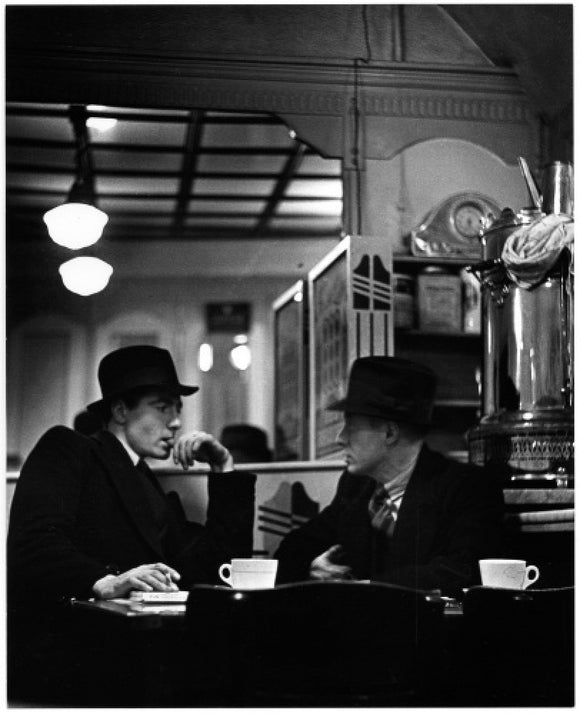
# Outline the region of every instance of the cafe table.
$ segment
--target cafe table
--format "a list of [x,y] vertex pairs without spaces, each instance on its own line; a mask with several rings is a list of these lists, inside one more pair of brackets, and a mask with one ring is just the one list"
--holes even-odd
[[[109,600],[83,599],[70,599],[70,606],[73,612],[77,614],[79,619],[83,617],[104,618],[99,621],[106,627],[108,623],[115,622],[128,630],[152,630],[161,629],[171,631],[180,631],[186,627],[186,602],[163,602],[145,603],[127,598]],[[441,600],[444,604],[443,616],[447,627],[454,627],[459,623],[462,613],[462,605],[459,600],[434,594],[432,598]],[[216,584],[215,589],[230,590]]]
[[[74,599],[70,601],[70,614],[79,634],[94,640],[96,635],[107,638],[115,650],[114,663],[107,662],[112,699],[117,686],[126,706],[131,698],[143,706],[228,706],[226,675],[217,671],[205,661],[204,653],[196,649],[195,617],[188,622],[186,602],[156,603],[143,603],[124,598],[111,600],[86,600]],[[460,644],[462,607],[458,600],[432,595],[444,602],[443,631],[444,648],[454,648]],[[204,586],[230,591],[226,586]],[[184,681],[188,685],[184,694]],[[224,652],[224,669],[226,656]],[[219,695],[216,702],[216,691]]]

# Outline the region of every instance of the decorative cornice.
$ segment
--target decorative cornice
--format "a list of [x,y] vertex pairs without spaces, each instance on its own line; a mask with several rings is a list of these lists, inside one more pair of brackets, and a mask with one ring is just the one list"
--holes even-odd
[[473,92],[457,96],[442,95],[432,91],[426,92],[417,90],[413,92],[395,92],[378,95],[365,95],[362,101],[362,112],[367,115],[373,115],[404,118],[412,118],[446,120],[480,121],[496,123],[528,123],[533,117],[529,106],[523,99],[506,97],[498,98],[484,98],[480,96],[473,96]]
[[[138,56],[114,52],[36,50],[21,54],[16,51],[7,52],[7,101],[83,101],[126,105],[196,107],[272,112],[285,115],[344,116],[352,106],[354,91],[354,67],[350,64],[267,62],[243,59],[206,58],[202,59],[146,55]],[[531,109],[513,73],[484,68],[428,67],[399,63],[384,63],[370,66],[359,65],[356,78],[361,112],[369,116],[518,123],[531,121]]]

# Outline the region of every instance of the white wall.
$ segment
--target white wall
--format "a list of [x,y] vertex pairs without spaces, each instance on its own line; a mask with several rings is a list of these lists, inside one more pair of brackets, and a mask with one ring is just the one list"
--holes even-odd
[[[127,339],[131,335],[156,335],[156,343],[172,351],[180,379],[185,383],[202,387],[198,394],[184,400],[184,427],[217,430],[223,426],[215,420],[220,413],[220,396],[212,385],[212,399],[202,399],[204,383],[208,389],[209,378],[197,368],[198,345],[207,339],[204,308],[206,302],[237,301],[250,303],[252,319],[248,336],[253,356],[252,364],[242,378],[246,383],[248,397],[246,409],[229,415],[227,421],[245,420],[266,429],[273,445],[273,329],[272,302],[295,281],[294,276],[269,278],[236,278],[168,277],[142,278],[121,276],[117,278],[73,320],[51,315],[51,304],[45,307],[46,314],[24,322],[8,334],[7,453],[24,458],[43,431],[56,423],[72,426],[74,416],[90,402],[100,397],[97,376],[98,361],[109,351],[117,346],[119,338]],[[30,354],[39,330],[45,337],[44,345],[56,328],[63,337],[59,344],[62,349],[77,345],[65,362],[52,359],[45,347]],[[57,369],[65,372],[55,381]],[[49,393],[40,386],[52,385]],[[224,380],[223,389],[227,391],[228,383]]]

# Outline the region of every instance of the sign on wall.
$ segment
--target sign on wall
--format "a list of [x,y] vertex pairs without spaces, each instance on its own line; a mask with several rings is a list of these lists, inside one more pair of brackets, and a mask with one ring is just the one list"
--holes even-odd
[[355,358],[364,356],[394,354],[393,313],[392,257],[390,245],[386,237],[348,236],[308,273],[308,288],[310,312],[309,325],[309,366],[310,458],[314,460],[331,456],[341,450],[335,440],[342,424],[342,413],[328,411],[328,406],[345,396],[350,366]]
[[307,460],[307,445],[306,440],[308,415],[306,407],[307,399],[307,362],[308,336],[306,328],[307,298],[304,281],[299,280],[273,303],[275,342],[275,400],[274,408],[275,420],[274,461]]

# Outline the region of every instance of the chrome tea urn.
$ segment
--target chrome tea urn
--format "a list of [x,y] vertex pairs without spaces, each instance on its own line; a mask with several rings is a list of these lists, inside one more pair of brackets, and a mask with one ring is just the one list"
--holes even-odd
[[483,261],[469,268],[481,281],[483,353],[482,384],[482,416],[479,424],[468,433],[469,458],[472,463],[489,466],[496,465],[506,470],[513,485],[531,485],[531,480],[557,486],[571,486],[573,482],[574,429],[573,412],[573,273],[571,251],[563,249],[554,264],[533,287],[522,287],[509,271],[502,256],[506,241],[517,229],[536,222],[546,215],[538,207],[517,212],[507,209],[482,233]]

